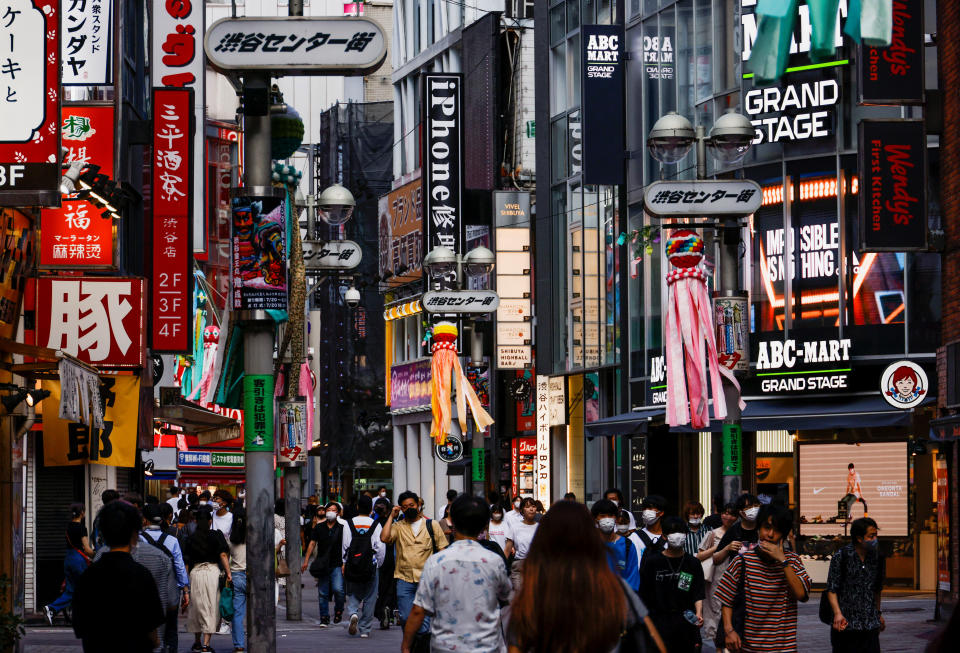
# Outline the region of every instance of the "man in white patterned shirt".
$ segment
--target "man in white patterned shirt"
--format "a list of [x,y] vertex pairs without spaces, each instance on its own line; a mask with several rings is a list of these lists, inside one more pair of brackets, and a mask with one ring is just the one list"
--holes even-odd
[[506,566],[501,556],[490,551],[476,540],[487,525],[490,517],[489,507],[482,498],[463,494],[451,504],[450,512],[455,531],[455,541],[445,549],[429,557],[424,567],[412,609],[406,623],[402,648],[402,653],[410,653],[416,633],[425,616],[430,615],[431,652],[470,651],[474,653],[499,653],[503,647],[500,607],[508,602],[512,588]]

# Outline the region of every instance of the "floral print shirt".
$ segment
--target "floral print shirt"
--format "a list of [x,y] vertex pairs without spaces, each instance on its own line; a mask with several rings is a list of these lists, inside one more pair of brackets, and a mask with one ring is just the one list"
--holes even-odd
[[[884,559],[879,556],[876,551],[868,552],[865,559],[861,560],[852,544],[848,544],[832,556],[826,589],[837,594],[841,612],[848,622],[848,629],[856,631],[874,630],[880,627],[879,614],[876,607],[875,593],[882,589],[885,571]],[[841,574],[841,563],[845,568],[845,572]]]

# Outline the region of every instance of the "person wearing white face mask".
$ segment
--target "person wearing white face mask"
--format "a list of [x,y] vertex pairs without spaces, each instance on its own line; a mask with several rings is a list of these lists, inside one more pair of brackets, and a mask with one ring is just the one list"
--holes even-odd
[[736,554],[743,554],[757,546],[758,534],[756,521],[760,508],[759,499],[753,495],[746,493],[737,498],[735,504],[739,517],[739,521],[728,529],[718,544],[713,559],[714,565],[720,565]]
[[640,583],[642,600],[650,612],[650,616],[670,653],[686,653],[700,650],[701,639],[699,629],[703,623],[702,610],[704,595],[704,583],[702,567],[697,559],[684,551],[687,527],[679,517],[669,517],[663,520],[662,533],[668,545],[664,551],[649,551],[642,566]]
[[622,492],[617,488],[610,488],[604,493],[604,498],[614,503],[617,508],[623,510],[628,510],[629,524],[630,530],[637,530],[637,525],[636,520],[633,514],[629,511],[629,507],[624,500]]
[[[309,563],[309,571],[317,581],[319,605],[320,627],[325,628],[330,625],[329,604],[331,593],[334,599],[334,624],[341,621],[345,603],[345,591],[342,570],[342,543],[345,524],[340,517],[339,503],[329,502],[325,507],[323,521],[317,523],[311,534],[311,539],[302,563],[301,572],[306,571]],[[317,552],[316,559],[310,564],[310,559],[315,550]]]
[[642,566],[644,556],[648,550],[663,550],[666,546],[666,541],[662,539],[662,530],[660,521],[666,509],[666,500],[660,495],[649,495],[643,500],[641,518],[644,525],[642,529],[638,530],[636,533],[641,542],[639,549],[640,562]]
[[698,555],[700,545],[709,530],[701,526],[705,511],[703,505],[697,501],[693,500],[687,502],[682,513],[682,517],[687,527],[686,541],[684,548],[685,552],[695,557]]
[[616,522],[620,511],[614,503],[608,500],[599,500],[592,506],[591,511],[606,547],[608,555],[608,562],[612,571],[625,581],[636,592],[639,588],[640,578],[637,548],[628,538],[620,536],[616,530]]

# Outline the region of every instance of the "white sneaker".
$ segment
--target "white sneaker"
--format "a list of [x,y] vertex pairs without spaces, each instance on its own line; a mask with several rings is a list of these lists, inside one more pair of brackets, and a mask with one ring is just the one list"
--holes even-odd
[[48,606],[43,606],[43,612],[48,623],[51,627],[53,624],[53,619],[55,614],[52,609]]
[[361,638],[369,638],[369,633],[363,633],[358,636]]
[[357,634],[359,618],[357,614],[352,614],[350,618],[348,633],[351,635],[355,635]]

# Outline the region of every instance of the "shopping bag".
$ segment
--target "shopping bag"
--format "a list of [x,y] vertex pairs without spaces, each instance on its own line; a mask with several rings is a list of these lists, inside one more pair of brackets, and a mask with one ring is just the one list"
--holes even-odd
[[227,584],[220,592],[219,607],[219,613],[221,618],[226,621],[231,621],[234,615],[233,596],[233,589],[231,584]]

